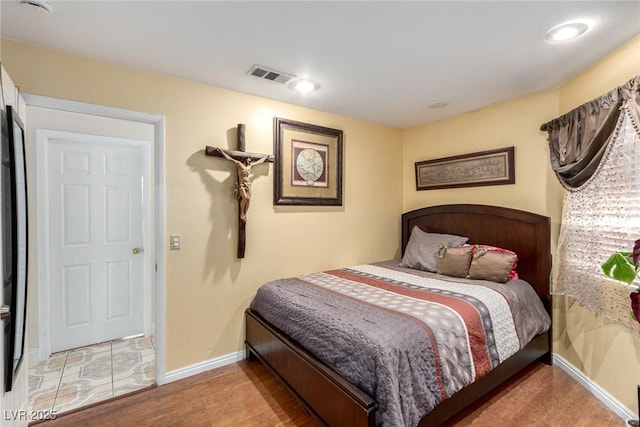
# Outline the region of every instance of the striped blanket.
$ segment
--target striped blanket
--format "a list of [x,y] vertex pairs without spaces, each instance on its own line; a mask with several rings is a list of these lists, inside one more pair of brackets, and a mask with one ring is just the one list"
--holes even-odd
[[449,278],[430,273],[398,267],[396,262],[369,264],[274,281],[260,287],[251,305],[252,309],[308,350],[378,402],[381,420],[384,426],[416,426],[423,415],[452,394],[481,377],[525,345],[536,335],[549,329],[550,320],[533,288],[522,280],[512,280],[505,284]]

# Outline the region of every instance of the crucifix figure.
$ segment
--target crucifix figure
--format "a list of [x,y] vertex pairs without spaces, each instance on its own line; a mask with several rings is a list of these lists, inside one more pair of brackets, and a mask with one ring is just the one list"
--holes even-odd
[[236,166],[237,172],[237,180],[234,194],[239,204],[239,227],[238,250],[238,258],[244,258],[246,235],[246,229],[247,213],[251,198],[251,190],[250,173],[252,167],[265,162],[274,162],[274,158],[272,155],[252,153],[245,152],[245,128],[244,124],[238,124],[238,150],[226,150],[215,147],[207,146],[205,150],[205,155],[220,157],[229,160]]
[[260,164],[268,160],[269,156],[267,155],[254,162],[252,161],[251,157],[246,157],[241,161],[232,157],[223,150],[216,147],[216,151],[222,155],[222,156],[236,165],[238,178],[234,192],[235,197],[238,199],[240,206],[239,212],[240,216],[240,221],[246,223],[246,213],[247,213],[251,197],[250,171],[253,166]]

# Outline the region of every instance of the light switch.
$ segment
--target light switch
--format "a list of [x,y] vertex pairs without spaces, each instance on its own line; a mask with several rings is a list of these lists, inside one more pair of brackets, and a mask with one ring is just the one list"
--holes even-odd
[[170,249],[173,250],[179,250],[181,247],[181,235],[179,234],[174,234],[170,235]]

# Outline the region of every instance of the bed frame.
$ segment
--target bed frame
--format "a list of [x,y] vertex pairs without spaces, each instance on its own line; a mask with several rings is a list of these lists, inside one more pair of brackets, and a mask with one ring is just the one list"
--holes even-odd
[[[305,409],[322,423],[331,426],[375,426],[377,406],[376,401],[352,385],[338,374],[266,321],[258,314],[248,309],[246,313],[246,335],[247,357],[260,359],[297,398]],[[481,243],[510,249],[518,254],[518,274],[535,288],[547,310],[551,315],[551,300],[549,288],[549,278],[551,267],[550,242],[550,221],[548,217],[509,208],[481,205],[455,204],[430,207],[415,210],[402,215],[402,253],[406,246],[413,226],[418,225],[423,231],[462,235],[469,237],[469,243]],[[442,402],[420,420],[420,427],[440,425],[478,400],[536,360],[551,364],[551,334],[548,332],[537,336],[524,348],[506,360],[486,375]]]

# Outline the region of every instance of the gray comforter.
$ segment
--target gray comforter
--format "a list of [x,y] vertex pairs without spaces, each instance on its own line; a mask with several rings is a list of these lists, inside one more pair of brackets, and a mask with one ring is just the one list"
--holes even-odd
[[546,331],[550,325],[550,320],[533,288],[522,280],[513,280],[505,284],[449,278],[406,268],[397,267],[397,262],[389,261],[274,281],[261,286],[250,307],[378,402],[383,426],[415,426],[423,416],[444,399],[482,376],[528,343],[535,335]]

